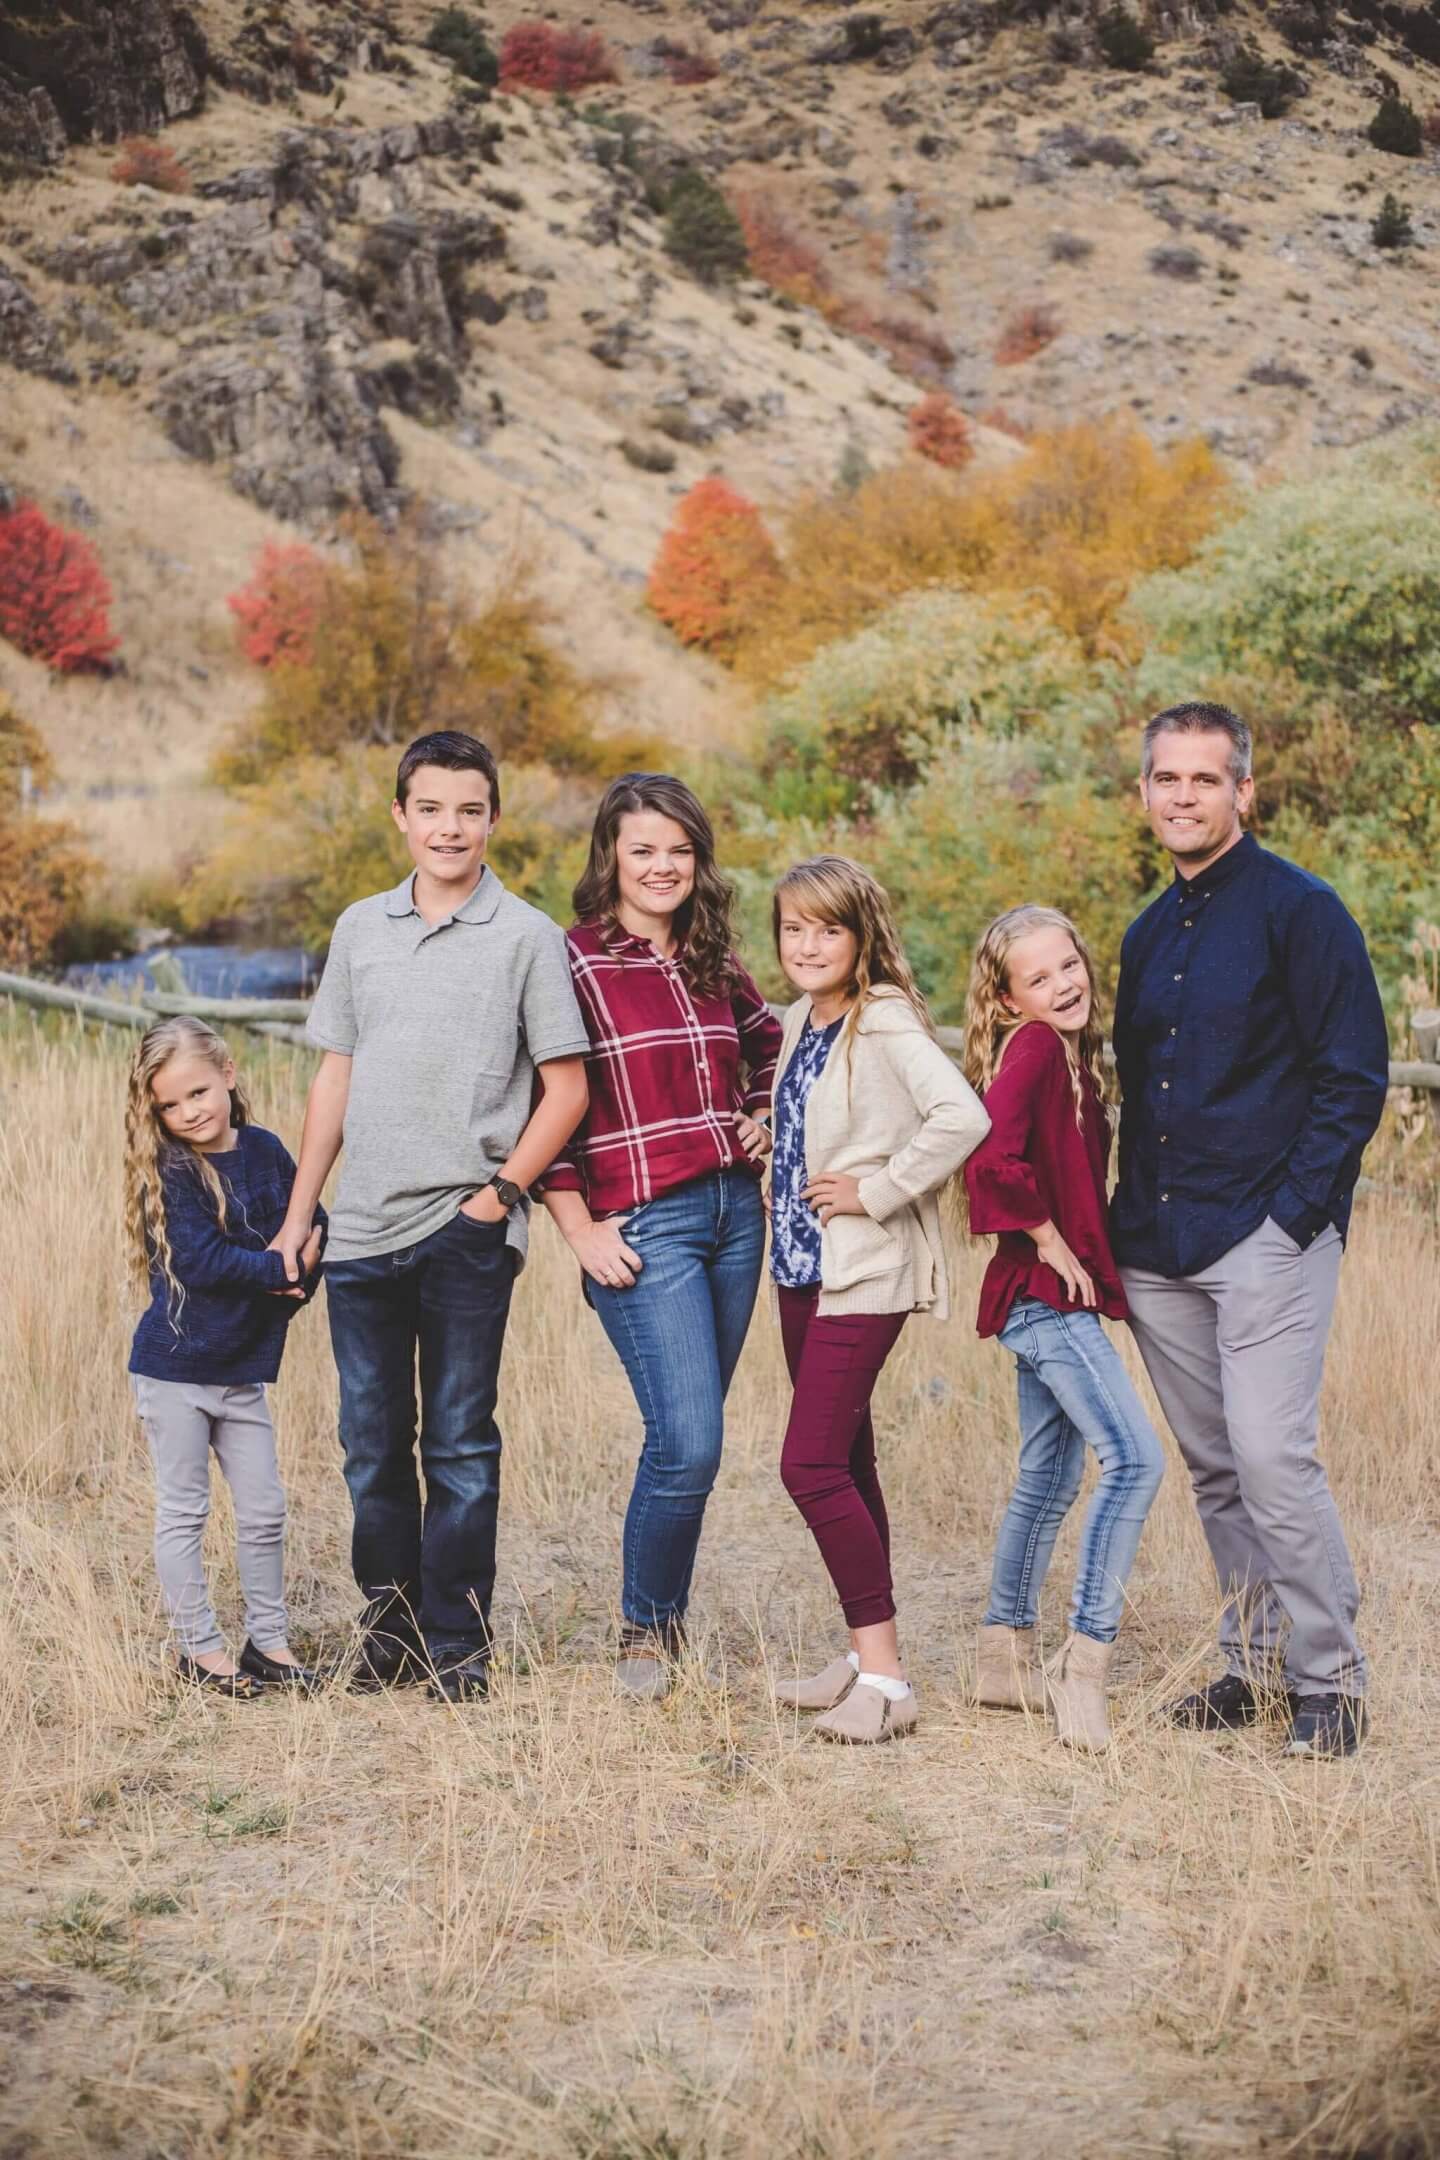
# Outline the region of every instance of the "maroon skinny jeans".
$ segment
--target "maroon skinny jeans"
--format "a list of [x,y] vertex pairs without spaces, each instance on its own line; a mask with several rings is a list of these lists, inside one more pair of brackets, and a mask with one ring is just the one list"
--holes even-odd
[[819,1291],[777,1287],[783,1345],[794,1392],[781,1458],[781,1479],[814,1536],[852,1629],[880,1623],[895,1617],[889,1556],[889,1524],[878,1477],[870,1402],[878,1376],[901,1331],[906,1314],[817,1314]]

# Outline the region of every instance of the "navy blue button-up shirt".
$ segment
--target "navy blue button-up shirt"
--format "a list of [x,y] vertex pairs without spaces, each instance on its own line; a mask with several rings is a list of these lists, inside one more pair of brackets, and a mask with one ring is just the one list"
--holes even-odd
[[1198,877],[1177,879],[1132,925],[1124,940],[1113,1037],[1123,1097],[1118,1185],[1112,1205],[1112,1242],[1120,1263],[1174,1277],[1201,1272],[1270,1217],[1304,1248],[1332,1222],[1344,1236],[1363,1150],[1383,1114],[1388,1074],[1388,1035],[1379,993],[1361,932],[1330,885],[1257,845],[1247,834]]

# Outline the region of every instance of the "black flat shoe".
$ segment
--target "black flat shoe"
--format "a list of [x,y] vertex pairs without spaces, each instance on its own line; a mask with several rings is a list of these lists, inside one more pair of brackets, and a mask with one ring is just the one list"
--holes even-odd
[[429,1691],[434,1698],[455,1704],[488,1699],[490,1682],[488,1654],[480,1653],[464,1658],[440,1661],[430,1674],[428,1680]]
[[307,1667],[297,1662],[286,1663],[272,1658],[260,1651],[247,1639],[239,1659],[241,1671],[263,1684],[306,1694],[316,1693],[324,1683],[325,1676],[319,1669]]
[[349,1685],[355,1692],[378,1692],[390,1687],[417,1684],[428,1678],[430,1667],[422,1647],[411,1644],[391,1634],[367,1631],[361,1633],[357,1654],[349,1676]]
[[242,1670],[234,1674],[226,1674],[210,1671],[188,1656],[182,1654],[177,1661],[177,1672],[185,1682],[201,1690],[216,1693],[230,1701],[256,1701],[268,1691],[264,1682],[256,1679],[250,1672]]

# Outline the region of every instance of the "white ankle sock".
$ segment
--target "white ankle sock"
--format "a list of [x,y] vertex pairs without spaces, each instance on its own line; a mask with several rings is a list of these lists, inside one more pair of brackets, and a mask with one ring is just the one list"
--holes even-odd
[[846,1661],[858,1675],[860,1668],[860,1661],[859,1654],[852,1649],[846,1656]]
[[875,1687],[891,1701],[901,1700],[911,1692],[908,1682],[885,1675],[867,1673],[862,1670],[858,1672],[857,1685],[867,1685]]

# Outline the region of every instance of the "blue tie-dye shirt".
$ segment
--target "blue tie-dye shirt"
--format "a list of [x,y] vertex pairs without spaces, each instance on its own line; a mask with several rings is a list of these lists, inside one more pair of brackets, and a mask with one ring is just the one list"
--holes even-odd
[[805,1114],[810,1093],[825,1067],[832,1046],[843,1025],[843,1016],[822,1029],[808,1023],[786,1068],[775,1097],[771,1221],[772,1240],[771,1271],[777,1285],[801,1290],[819,1286],[821,1279],[820,1220],[803,1195],[808,1179],[805,1151]]

